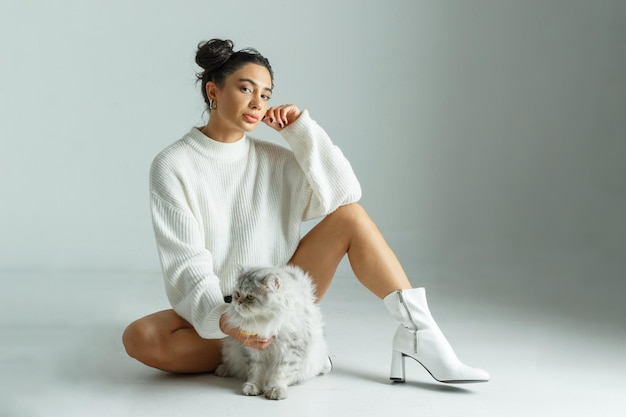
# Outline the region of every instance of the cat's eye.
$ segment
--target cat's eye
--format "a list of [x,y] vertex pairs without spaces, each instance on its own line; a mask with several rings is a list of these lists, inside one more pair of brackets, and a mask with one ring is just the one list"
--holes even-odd
[[247,298],[247,300],[252,301],[256,298],[252,295],[248,295]]

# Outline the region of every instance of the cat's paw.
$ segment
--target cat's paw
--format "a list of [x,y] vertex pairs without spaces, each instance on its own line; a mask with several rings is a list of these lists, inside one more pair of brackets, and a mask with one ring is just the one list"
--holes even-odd
[[219,377],[227,377],[228,375],[227,369],[226,365],[222,363],[217,367],[215,371],[215,375]]
[[268,388],[264,393],[266,398],[273,400],[282,400],[287,398],[287,387],[281,386],[275,386]]
[[250,396],[256,396],[261,394],[262,392],[260,388],[256,384],[249,382],[245,382],[243,385],[243,389],[242,391],[243,395]]

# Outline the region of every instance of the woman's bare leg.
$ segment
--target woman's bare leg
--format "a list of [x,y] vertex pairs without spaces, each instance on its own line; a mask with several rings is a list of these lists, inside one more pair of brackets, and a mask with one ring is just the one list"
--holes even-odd
[[[329,287],[338,265],[347,253],[354,273],[364,286],[381,299],[395,290],[411,288],[411,284],[395,255],[363,208],[357,204],[351,204],[340,208],[328,216],[312,229],[301,241],[290,262],[302,268],[310,274],[317,285],[317,295],[320,300]],[[165,371],[182,373],[213,372],[221,361],[221,341],[202,339],[189,323],[172,310],[166,310],[149,315],[134,322],[124,331],[123,342],[129,355],[147,365]]]
[[320,300],[330,285],[338,265],[347,252],[353,272],[362,284],[381,299],[396,290],[413,288],[397,258],[386,242],[376,226],[362,207],[356,203],[341,207],[321,221],[302,239],[290,263],[299,266],[310,274],[317,285],[317,295]]
[[[343,256],[347,253],[354,273],[363,285],[379,297],[385,299],[385,304],[391,314],[400,324],[393,340],[393,357],[390,378],[396,381],[404,381],[404,357],[409,356],[417,360],[439,381],[452,383],[471,382],[487,382],[490,377],[486,371],[462,364],[441,332],[430,314],[423,289],[411,290],[411,285],[399,262],[370,218],[358,204],[351,204],[337,210],[322,221],[304,237],[290,262],[308,271],[317,284],[318,298],[322,298],[329,286],[336,269]],[[388,295],[398,290],[407,290],[401,298]],[[420,338],[419,351],[415,343],[417,332],[425,335]]]
[[165,310],[144,317],[130,324],[123,334],[123,342],[127,352],[130,356],[151,367],[170,372],[185,373],[213,372],[221,361],[221,339],[202,339],[189,323],[172,310]]

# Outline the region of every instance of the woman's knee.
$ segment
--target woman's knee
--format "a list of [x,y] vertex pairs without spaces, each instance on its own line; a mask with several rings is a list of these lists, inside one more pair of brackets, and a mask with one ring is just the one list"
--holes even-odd
[[131,323],[125,330],[122,336],[122,341],[128,355],[133,358],[147,365],[154,366],[158,364],[160,360],[161,342],[161,337],[158,330],[154,324],[144,318]]
[[329,215],[335,222],[342,226],[346,226],[349,230],[354,231],[364,226],[372,224],[370,217],[362,206],[357,203],[352,203],[347,205],[339,207],[337,210]]

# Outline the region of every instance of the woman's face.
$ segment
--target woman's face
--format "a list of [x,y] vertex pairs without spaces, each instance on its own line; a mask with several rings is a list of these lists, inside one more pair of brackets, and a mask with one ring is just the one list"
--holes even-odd
[[221,89],[213,83],[207,83],[207,93],[217,107],[211,111],[210,122],[225,135],[252,131],[262,120],[268,108],[268,103],[272,93],[272,81],[269,71],[262,65],[250,63],[242,67],[227,78]]

